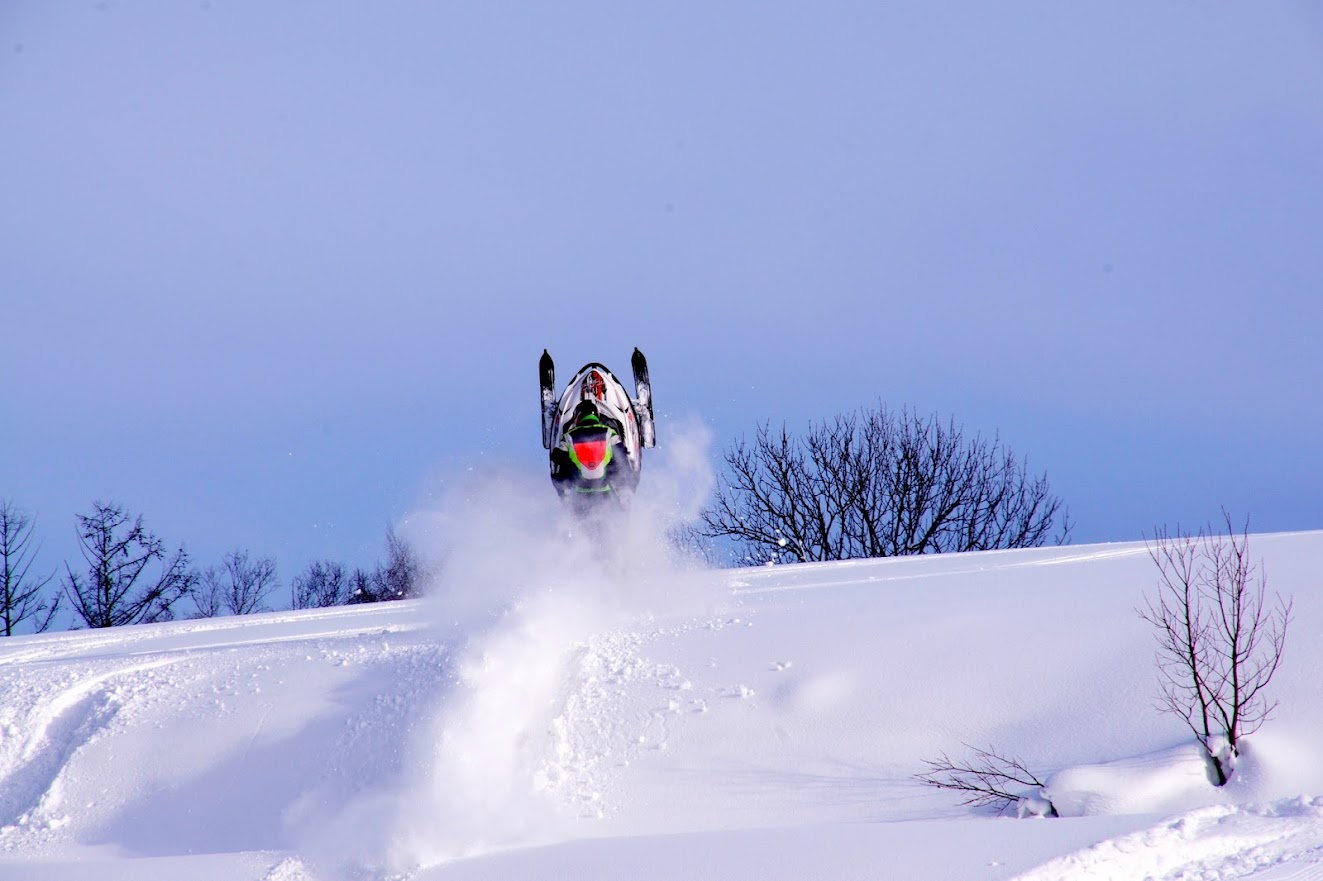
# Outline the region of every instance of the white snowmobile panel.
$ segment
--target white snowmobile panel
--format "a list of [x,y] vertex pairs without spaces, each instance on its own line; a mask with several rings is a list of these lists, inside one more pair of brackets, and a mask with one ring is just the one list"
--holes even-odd
[[568,429],[574,426],[581,403],[590,402],[602,418],[620,425],[620,439],[632,471],[637,472],[641,469],[641,439],[632,401],[622,385],[604,365],[593,363],[582,368],[568,384],[558,404],[554,435],[560,439],[561,448],[566,448]]

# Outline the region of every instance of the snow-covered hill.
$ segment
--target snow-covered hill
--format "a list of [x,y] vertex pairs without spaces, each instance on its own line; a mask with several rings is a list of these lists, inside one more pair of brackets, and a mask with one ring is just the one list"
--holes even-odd
[[[904,878],[908,879],[1253,878],[1259,881],[1323,878],[1323,532],[1253,536],[1272,588],[1295,597],[1295,618],[1273,692],[1281,706],[1250,742],[1231,786],[1214,789],[1181,721],[1155,710],[1154,636],[1135,611],[1156,578],[1143,544],[1102,545],[709,572],[679,563],[639,535],[626,535],[608,555],[590,533],[570,539],[531,512],[499,527],[477,515],[464,525],[469,537],[451,549],[435,594],[421,601],[15,638],[0,642],[0,879],[114,879],[459,879]],[[963,754],[967,744],[1015,753],[1046,779],[1065,819],[1015,819],[976,812],[913,779],[937,753]]]

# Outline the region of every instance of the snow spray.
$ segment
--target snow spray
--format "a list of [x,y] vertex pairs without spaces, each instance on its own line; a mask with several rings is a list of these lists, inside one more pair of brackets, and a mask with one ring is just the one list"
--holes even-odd
[[374,852],[355,858],[397,873],[462,857],[564,837],[565,822],[545,772],[553,750],[553,724],[575,686],[568,663],[575,649],[595,635],[651,617],[709,613],[719,601],[714,580],[671,539],[676,529],[695,522],[712,486],[706,429],[672,430],[647,461],[639,490],[628,506],[587,521],[567,513],[545,478],[501,472],[467,484],[437,512],[410,515],[412,536],[424,522],[431,539],[414,545],[436,555],[437,574],[424,606],[443,642],[455,645],[453,666],[437,673],[450,681],[431,717],[424,716],[406,750],[397,791],[376,796],[370,810],[353,809],[354,836]]

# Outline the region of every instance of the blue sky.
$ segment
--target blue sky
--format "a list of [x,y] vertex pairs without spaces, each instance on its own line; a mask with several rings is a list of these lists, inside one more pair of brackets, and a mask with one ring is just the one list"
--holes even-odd
[[541,469],[534,366],[546,346],[565,372],[594,359],[624,371],[636,344],[651,358],[662,446],[668,425],[701,419],[720,450],[765,419],[796,426],[876,401],[954,416],[971,430],[1000,434],[1070,505],[1077,542],[1134,539],[1159,524],[1206,522],[1224,505],[1262,530],[1323,529],[1319,345],[1323,272],[1323,11],[1314,3],[591,3],[30,2],[0,8],[0,493],[36,515],[47,558],[75,559],[74,518],[96,499],[120,501],[204,565],[234,547],[276,557],[286,581],[313,556],[370,563],[388,525],[464,480],[471,468]]

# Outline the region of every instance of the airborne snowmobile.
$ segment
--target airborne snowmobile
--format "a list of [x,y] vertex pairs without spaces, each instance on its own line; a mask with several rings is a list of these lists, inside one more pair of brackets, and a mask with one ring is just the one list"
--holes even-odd
[[577,372],[558,399],[555,393],[554,363],[547,350],[542,353],[539,366],[543,447],[550,451],[550,476],[559,494],[579,510],[606,499],[621,500],[631,495],[639,480],[643,449],[655,446],[653,411],[647,361],[636,347],[631,360],[637,396],[632,400],[619,380],[603,365],[592,361]]

